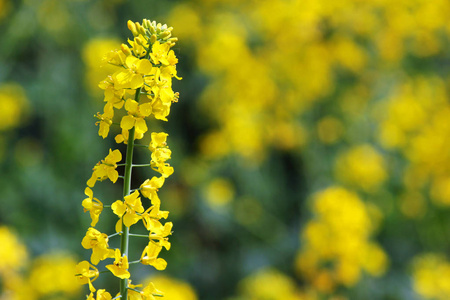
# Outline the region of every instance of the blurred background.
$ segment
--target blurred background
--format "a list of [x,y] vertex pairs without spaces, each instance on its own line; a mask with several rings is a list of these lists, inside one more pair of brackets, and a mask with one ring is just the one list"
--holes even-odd
[[[166,271],[135,267],[133,284],[151,279],[169,300],[388,299],[450,299],[450,45],[449,0],[341,0],[271,0],[249,1],[223,0],[165,1],[147,0],[0,0],[0,299],[82,299],[88,290],[74,281],[74,264],[89,257],[91,252],[82,248],[81,241],[90,223],[89,213],[83,213],[84,188],[95,164],[115,146],[112,134],[105,140],[98,136],[94,115],[103,108],[103,94],[97,85],[111,70],[100,66],[102,56],[132,37],[126,26],[127,20],[140,21],[145,18],[170,25],[179,41],[174,50],[179,59],[178,74],[184,80],[174,82],[174,90],[180,92],[180,101],[172,106],[169,122],[151,122],[150,131],[168,131],[174,172],[160,191],[162,209],[170,211],[169,220],[175,223],[171,250],[160,253],[169,263]],[[119,199],[122,187],[104,181],[96,189],[96,196],[107,204]],[[117,279],[103,273],[95,287],[105,286],[114,295],[117,291]],[[113,234],[114,219],[105,209],[100,229]],[[139,168],[132,177],[136,185],[156,174]],[[130,251],[139,257],[144,245],[133,240]],[[146,153],[137,151],[135,162],[147,162]]]

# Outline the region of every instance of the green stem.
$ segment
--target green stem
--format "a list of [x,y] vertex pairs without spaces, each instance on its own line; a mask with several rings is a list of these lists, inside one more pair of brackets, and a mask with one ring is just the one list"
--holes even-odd
[[118,235],[122,234],[122,230],[121,232],[115,233],[108,236],[108,239],[117,235]]
[[133,164],[133,167],[151,167],[151,164]]
[[138,260],[134,261],[128,263],[130,264],[136,264],[141,262],[141,260]]
[[[131,179],[133,154],[134,146],[135,127],[129,130],[129,135],[127,144],[127,148],[125,166],[124,178],[123,195],[123,199],[130,194],[131,186]],[[126,255],[128,258],[129,234],[129,227],[125,226],[122,218],[122,231],[120,249],[122,255]],[[128,279],[120,279],[120,291],[121,299],[128,299]],[[135,93],[135,101],[139,103],[142,87],[139,87]],[[148,50],[145,59],[149,59],[150,53]]]
[[136,234],[129,233],[129,236],[143,237],[148,238],[149,236],[150,235]]
[[[123,197],[124,197],[130,194],[131,184],[132,162],[134,146],[134,141],[135,129],[134,127],[129,131],[129,135],[127,147],[124,178]],[[122,231],[120,249],[123,256],[126,255],[128,258],[129,234],[129,227],[124,225],[122,219]],[[128,298],[128,288],[127,290],[128,283],[128,279],[120,279],[120,294],[123,300]],[[137,91],[135,95],[140,95]]]

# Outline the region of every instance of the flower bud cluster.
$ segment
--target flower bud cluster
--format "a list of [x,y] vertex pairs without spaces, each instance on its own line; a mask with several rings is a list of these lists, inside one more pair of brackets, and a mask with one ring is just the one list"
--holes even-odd
[[[106,269],[121,280],[120,297],[138,295],[137,299],[153,299],[161,294],[151,283],[141,291],[137,290],[137,286],[131,284],[130,264],[139,263],[152,266],[158,270],[165,270],[167,263],[163,258],[157,257],[163,248],[169,250],[171,245],[167,238],[172,232],[172,222],[161,223],[161,219],[167,219],[169,212],[160,210],[161,201],[157,194],[167,178],[173,173],[173,169],[167,162],[171,157],[171,151],[167,145],[167,132],[151,133],[151,140],[148,146],[150,161],[147,165],[133,165],[132,156],[135,140],[142,139],[148,131],[146,120],[150,118],[167,121],[172,102],[178,102],[179,94],[172,91],[172,78],[181,79],[177,76],[176,65],[178,61],[172,48],[178,39],[172,36],[172,27],[144,19],[142,23],[128,21],[127,25],[134,37],[128,44],[122,44],[119,49],[112,51],[105,55],[104,62],[117,67],[116,71],[100,82],[99,87],[104,90],[104,112],[96,114],[99,135],[105,138],[109,135],[111,126],[119,126],[121,131],[115,137],[115,142],[128,144],[125,164],[120,164],[123,156],[119,150],[109,150],[109,154],[95,166],[91,177],[87,182],[85,193],[87,197],[82,203],[85,212],[89,212],[92,220],[91,225],[82,241],[82,246],[86,249],[92,249],[90,261],[82,261],[77,266],[76,276],[81,284],[88,284],[91,292],[88,299],[94,299],[96,291],[98,299],[111,299],[111,294],[104,290],[96,290],[92,282],[97,279],[100,273],[96,266],[101,260],[112,259],[111,264],[106,265]],[[124,197],[112,203],[105,205],[95,197],[92,189],[98,181],[108,179],[114,183],[120,178],[124,179]],[[160,174],[146,180],[134,191],[130,191],[131,171],[133,166],[147,166]],[[116,233],[109,236],[95,228],[105,207],[109,207],[118,218],[115,228]],[[146,237],[149,243],[143,250],[140,259],[129,263],[128,251],[128,237]],[[129,234],[130,227],[141,223],[149,231],[148,235]],[[121,236],[121,249],[110,248],[108,242],[111,236]],[[121,165],[125,165],[125,174],[119,175],[117,168]],[[149,199],[147,203],[141,197]]]

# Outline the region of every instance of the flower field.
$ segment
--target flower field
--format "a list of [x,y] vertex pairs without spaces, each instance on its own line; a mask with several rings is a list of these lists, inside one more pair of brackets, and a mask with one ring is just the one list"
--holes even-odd
[[121,0],[0,0],[0,233],[0,300],[78,299],[257,300],[382,300],[450,299],[450,25],[450,2],[445,0],[374,1],[280,0],[195,0],[191,1]]

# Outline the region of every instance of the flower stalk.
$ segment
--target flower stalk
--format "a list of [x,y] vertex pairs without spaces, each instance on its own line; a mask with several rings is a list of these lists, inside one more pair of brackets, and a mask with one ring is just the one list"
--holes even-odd
[[[105,56],[106,63],[117,67],[117,71],[101,82],[98,86],[104,90],[104,114],[98,113],[94,116],[98,119],[99,135],[105,138],[109,135],[111,124],[118,124],[122,131],[115,138],[116,143],[126,143],[125,163],[120,163],[123,154],[118,150],[109,150],[109,155],[94,166],[92,176],[87,182],[85,193],[88,197],[82,202],[85,212],[89,211],[92,220],[91,225],[82,241],[82,246],[87,249],[92,249],[91,262],[85,261],[78,264],[76,276],[81,284],[88,284],[91,293],[87,299],[94,299],[94,294],[103,299],[111,299],[111,294],[102,289],[97,291],[92,283],[101,274],[108,272],[120,279],[118,298],[124,299],[135,298],[136,294],[143,299],[152,299],[163,294],[151,283],[140,291],[131,282],[130,265],[139,263],[153,267],[158,270],[165,270],[167,262],[158,256],[163,248],[170,250],[168,236],[172,234],[172,222],[162,224],[160,220],[167,218],[169,212],[160,210],[161,201],[157,193],[169,176],[173,173],[173,169],[166,161],[172,157],[166,142],[168,134],[163,132],[152,132],[150,144],[146,147],[149,152],[150,163],[133,164],[133,154],[135,145],[142,149],[143,145],[135,144],[135,140],[142,139],[148,131],[146,119],[152,117],[159,120],[167,121],[171,104],[178,101],[179,95],[172,91],[172,78],[181,79],[177,76],[176,67],[177,59],[171,48],[177,40],[171,36],[172,28],[144,19],[142,23],[128,21],[127,25],[134,37],[133,41],[129,40],[129,45],[122,44],[119,50],[112,51]],[[94,196],[93,189],[97,181],[108,179],[114,183],[120,178],[124,180],[122,198],[106,205]],[[104,208],[110,208],[118,218],[115,228],[116,232],[108,235],[94,228]],[[133,189],[131,180],[133,167],[146,167],[160,174],[144,181],[140,187]],[[148,238],[148,244],[143,251],[140,259],[129,261],[129,241],[131,237]],[[139,224],[149,231],[148,235],[130,234],[130,227]],[[120,234],[120,247],[115,249],[109,248],[108,241]],[[110,264],[106,265],[106,270],[98,271],[95,265],[105,259],[114,259]],[[115,110],[126,110],[119,122],[113,122]],[[118,166],[124,167],[124,173],[119,175]],[[141,197],[146,198],[150,201],[142,203]]]

